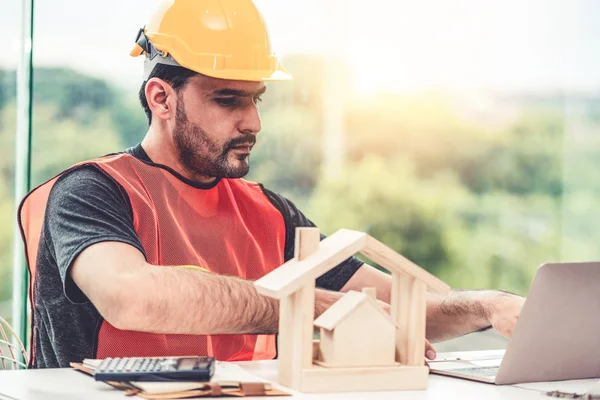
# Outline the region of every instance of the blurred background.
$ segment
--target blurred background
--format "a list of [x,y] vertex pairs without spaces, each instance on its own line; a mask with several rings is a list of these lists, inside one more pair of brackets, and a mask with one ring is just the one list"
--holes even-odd
[[[341,227],[365,231],[457,288],[501,289],[525,295],[538,266],[549,261],[600,260],[600,175],[594,169],[600,157],[600,2],[592,0],[419,1],[389,0],[256,0],[269,26],[274,47],[295,80],[270,84],[261,107],[264,126],[251,158],[250,178],[289,197],[328,235]],[[127,56],[138,31],[145,23],[158,0],[108,0],[92,2],[73,0],[35,0],[33,12],[33,82],[31,184],[33,188],[78,161],[122,150],[140,142],[148,126],[136,95],[141,84],[142,60]],[[12,305],[15,210],[15,142],[17,122],[16,73],[22,50],[20,42],[23,20],[20,1],[6,0],[0,7],[0,37],[4,38],[0,66],[0,316],[15,318]],[[438,345],[438,350],[503,347],[505,341],[491,334]]]

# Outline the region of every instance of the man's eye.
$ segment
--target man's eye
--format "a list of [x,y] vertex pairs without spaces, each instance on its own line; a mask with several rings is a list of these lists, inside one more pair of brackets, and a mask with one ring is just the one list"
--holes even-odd
[[259,96],[258,96],[254,98],[254,103],[257,104],[261,103],[264,100]]
[[216,98],[215,100],[219,105],[227,107],[231,107],[237,105],[237,99],[235,98]]

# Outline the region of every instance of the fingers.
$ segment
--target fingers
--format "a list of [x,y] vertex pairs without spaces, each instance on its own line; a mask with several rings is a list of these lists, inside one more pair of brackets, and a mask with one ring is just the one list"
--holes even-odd
[[519,319],[519,315],[511,317],[498,320],[493,320],[492,325],[496,330],[499,333],[503,336],[509,339],[513,336],[513,333]]
[[425,341],[425,357],[430,360],[434,360],[436,357],[436,353],[434,348],[431,344],[426,338]]
[[514,330],[516,326],[516,321],[511,321],[506,323],[505,323],[503,327],[499,330],[498,331],[501,335],[508,339],[512,338]]
[[495,309],[490,318],[491,323],[498,333],[507,338],[511,338],[520,316],[521,311],[525,301],[525,299],[521,297],[504,293],[500,293],[496,302]]

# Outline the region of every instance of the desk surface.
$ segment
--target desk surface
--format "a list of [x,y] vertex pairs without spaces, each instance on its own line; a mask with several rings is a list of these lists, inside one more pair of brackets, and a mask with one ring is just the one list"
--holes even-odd
[[[41,370],[0,371],[0,400],[29,400],[48,399],[75,400],[86,399],[93,400],[116,399],[125,400],[124,393],[103,383],[95,381],[82,373],[69,369],[45,369]],[[392,399],[396,400],[409,399],[419,400],[426,399],[458,399],[483,398],[491,400],[500,399],[520,400],[525,399],[544,399],[540,392],[532,389],[540,387],[525,388],[510,386],[499,386],[434,375],[430,375],[429,387],[426,391],[392,392],[307,394],[294,393],[294,398],[317,400],[322,399]],[[271,381],[277,381],[277,361],[258,361],[239,363],[245,370]],[[557,383],[553,390],[558,389],[572,391],[587,391],[597,380],[586,380]],[[266,397],[252,399],[268,399]]]

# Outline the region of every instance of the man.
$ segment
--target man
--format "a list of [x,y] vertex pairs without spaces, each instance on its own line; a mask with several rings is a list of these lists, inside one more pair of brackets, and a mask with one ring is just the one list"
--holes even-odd
[[[278,326],[278,302],[258,294],[251,283],[293,257],[295,227],[314,225],[288,200],[255,183],[240,179],[249,172],[249,156],[261,127],[258,104],[266,89],[264,81],[291,78],[270,51],[269,39],[262,18],[250,0],[171,0],[163,5],[144,30],[140,30],[132,56],[145,55],[145,77],[139,96],[150,123],[147,133],[140,145],[123,152],[78,164],[30,193],[21,205],[19,215],[32,276],[33,330],[31,367],[66,367],[70,361],[113,356],[146,356],[207,355],[228,361],[276,358],[275,334]],[[434,342],[492,326],[507,337],[511,335],[524,299],[506,293],[483,291],[479,292],[454,292],[447,296],[429,296],[427,307],[427,337]],[[383,308],[390,307],[390,277],[352,257],[318,279],[315,312],[318,316],[348,290],[375,287]],[[427,358],[436,357],[432,347],[427,344]]]

